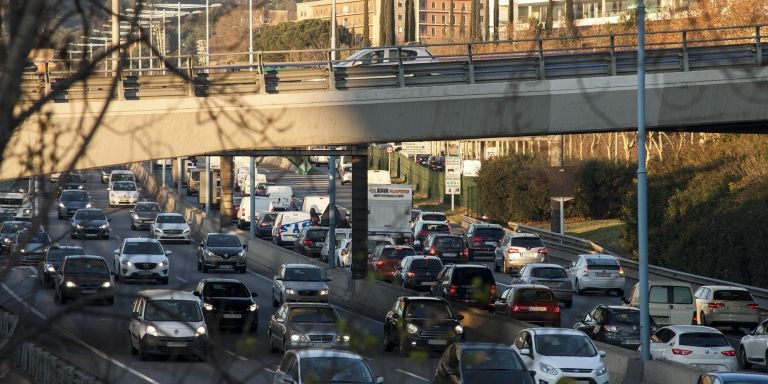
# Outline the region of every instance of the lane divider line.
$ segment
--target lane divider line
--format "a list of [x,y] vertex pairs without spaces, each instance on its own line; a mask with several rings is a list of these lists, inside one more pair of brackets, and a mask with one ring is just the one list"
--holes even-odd
[[224,352],[242,361],[248,361],[248,359],[235,353],[230,351],[226,349],[222,349]]
[[406,375],[425,382],[430,382],[430,380],[415,374],[398,368],[395,371]]
[[[57,329],[60,332],[100,357],[149,383],[156,384],[161,384],[157,381],[117,360],[109,356],[105,353],[73,335],[69,332]],[[45,315],[22,299],[11,289],[4,283],[0,283],[0,286],[22,305],[44,321],[48,318]]]
[[185,279],[179,276],[175,277],[182,282],[184,283],[188,283],[189,282]]

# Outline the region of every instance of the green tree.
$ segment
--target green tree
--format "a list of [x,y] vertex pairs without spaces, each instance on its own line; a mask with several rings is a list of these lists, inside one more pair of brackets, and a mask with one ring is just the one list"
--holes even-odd
[[632,182],[634,178],[636,165],[628,162],[617,163],[612,161],[594,159],[582,162],[577,168],[575,176],[576,192],[573,207],[573,214],[595,219],[619,218],[622,212],[625,197],[633,187]]
[[549,185],[546,173],[547,165],[544,161],[527,156],[516,156],[498,158],[484,162],[478,177],[478,201],[481,214],[488,216],[490,220],[501,223],[509,221],[523,222],[532,220],[539,221],[546,220],[550,215]]
[[416,40],[416,31],[415,33],[416,25],[414,4],[414,0],[406,0],[405,21],[405,33],[404,38],[405,42],[411,42]]
[[[259,50],[292,50],[307,49],[330,48],[330,21],[326,20],[311,19],[294,22],[285,22],[272,26],[267,27],[254,38],[254,46]],[[349,46],[353,41],[352,36],[348,29],[342,26],[337,26],[337,37],[341,45]]]

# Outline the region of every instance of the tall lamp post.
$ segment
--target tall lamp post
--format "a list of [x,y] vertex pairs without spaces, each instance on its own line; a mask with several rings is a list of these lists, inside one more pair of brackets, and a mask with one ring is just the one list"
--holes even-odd
[[[206,0],[206,5],[182,3],[167,3],[153,4],[151,7],[161,9],[176,9],[178,14],[181,14],[181,10],[200,10],[205,9],[206,17],[206,49],[205,58],[206,65],[209,65],[210,59],[209,41],[210,33],[209,22],[210,24],[209,15],[209,9],[221,7],[222,3],[209,3],[209,0]],[[180,36],[180,19],[178,19],[177,31],[179,44],[179,56],[178,65],[181,66],[180,55],[181,51]],[[198,12],[190,12],[194,14]]]
[[648,280],[648,191],[646,161],[645,90],[645,6],[643,0],[638,0],[636,12],[637,18],[637,76],[638,87],[637,110],[637,130],[638,134],[637,151],[637,159],[638,163],[637,174],[638,182],[637,186],[638,204],[638,243],[639,265],[639,288],[641,339],[641,356],[644,361],[650,360],[649,342],[650,338],[650,324]]

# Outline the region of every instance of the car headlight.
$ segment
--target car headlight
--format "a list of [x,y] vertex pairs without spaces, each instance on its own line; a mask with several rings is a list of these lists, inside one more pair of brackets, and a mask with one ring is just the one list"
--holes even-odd
[[415,325],[411,323],[408,323],[407,326],[407,331],[409,334],[413,334],[417,333],[419,329],[418,326]]
[[26,214],[31,214],[32,210],[28,208],[27,208],[23,210],[23,213]]
[[48,264],[45,267],[46,272],[55,273],[55,269],[52,265]]
[[456,325],[454,328],[455,332],[460,335],[461,334],[463,333],[463,326],[461,325]]
[[76,188],[82,190],[83,189],[83,185],[78,185],[78,188]]
[[208,311],[212,311],[214,309],[213,305],[208,303],[204,303],[204,305],[203,305],[205,310]]
[[215,256],[214,252],[210,251],[205,252],[208,254],[206,255],[213,257],[211,256]]
[[100,229],[106,229],[110,226],[108,224],[104,224],[100,226]]
[[3,241],[4,243],[9,244],[13,242],[13,240],[9,238],[4,238]]
[[162,232],[162,230],[160,228],[156,227],[154,227],[154,231],[157,232]]
[[307,341],[307,337],[304,335],[296,334],[292,334],[290,338],[291,341],[293,342],[297,342],[302,341],[300,342],[305,342]]
[[134,214],[131,215],[132,219],[137,220],[139,220],[140,219],[138,215]]
[[112,285],[110,281],[104,281],[106,282],[102,283],[101,287],[104,288],[110,288]]
[[602,376],[606,374],[607,373],[607,369],[605,365],[602,365],[597,369],[596,374],[598,376]]
[[254,303],[255,304],[253,304],[249,307],[249,311],[253,312],[258,310],[259,309],[258,305]]
[[348,335],[344,335],[343,337],[343,341],[345,342],[349,342],[350,340],[350,336]]
[[551,375],[556,375],[558,374],[558,370],[550,365],[543,363],[539,363],[539,369],[544,373]]
[[58,206],[61,208],[66,208],[65,204],[61,203],[60,202]]
[[128,266],[132,266],[132,263],[130,261],[126,260],[121,260],[121,263],[124,265]]
[[26,253],[26,249],[23,248],[21,249],[20,250],[21,253]]
[[287,289],[285,294],[292,295],[296,294],[296,291],[293,289]]
[[83,229],[83,225],[79,224],[77,224],[74,226],[78,229]]
[[158,267],[163,267],[168,265],[168,262],[166,261],[162,261],[158,263]]
[[245,251],[240,251],[238,254],[238,255],[240,258],[244,258],[246,254],[245,255]]
[[328,290],[321,290],[320,293],[321,296],[328,295]]
[[159,336],[155,327],[151,325],[148,325],[146,328],[146,333],[152,336]]
[[206,329],[204,326],[201,326],[197,327],[195,332],[195,336],[202,336],[206,334]]
[[183,233],[188,233],[190,232],[190,228],[185,228],[183,231]]
[[65,283],[65,287],[69,288],[73,288],[77,286],[74,282],[70,281],[66,281]]
[[87,203],[85,207],[86,208],[91,208],[94,206],[90,203]]

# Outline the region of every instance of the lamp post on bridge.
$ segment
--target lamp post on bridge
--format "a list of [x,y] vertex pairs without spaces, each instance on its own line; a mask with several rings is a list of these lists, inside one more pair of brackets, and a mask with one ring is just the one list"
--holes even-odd
[[206,5],[197,4],[183,3],[179,2],[175,3],[167,3],[153,4],[152,7],[159,9],[175,9],[179,15],[177,19],[178,50],[179,52],[178,66],[181,66],[181,49],[180,26],[180,18],[182,10],[198,10],[196,11],[191,11],[184,14],[196,13],[200,13],[202,9],[205,9],[206,17],[206,61],[206,65],[209,65],[210,59],[210,51],[209,47],[210,33],[209,22],[210,24],[209,13],[210,8],[217,8],[223,5],[220,3],[209,3],[209,0],[206,0]]

